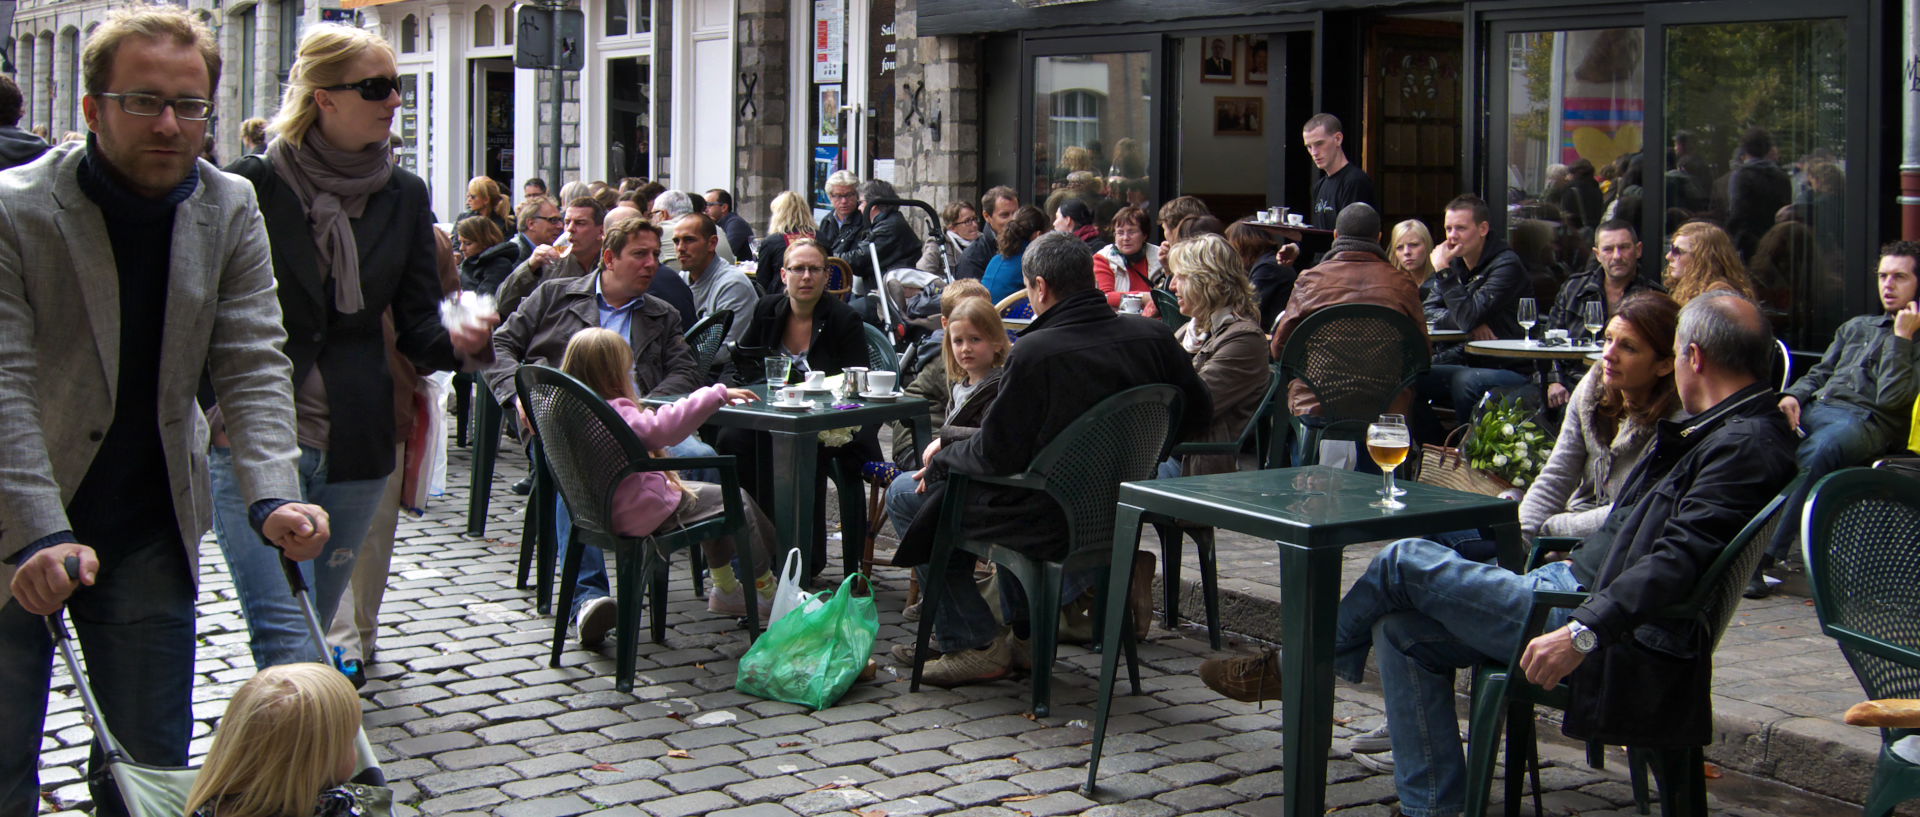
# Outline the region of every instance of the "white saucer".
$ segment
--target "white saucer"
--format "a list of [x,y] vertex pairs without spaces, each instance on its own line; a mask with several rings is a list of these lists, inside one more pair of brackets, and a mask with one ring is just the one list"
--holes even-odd
[[871,402],[893,402],[904,396],[904,392],[897,391],[883,393],[881,392],[864,392],[859,395],[861,398]]
[[798,413],[810,411],[814,408],[815,404],[811,401],[801,401],[796,403],[776,402],[768,402],[769,406],[777,410]]

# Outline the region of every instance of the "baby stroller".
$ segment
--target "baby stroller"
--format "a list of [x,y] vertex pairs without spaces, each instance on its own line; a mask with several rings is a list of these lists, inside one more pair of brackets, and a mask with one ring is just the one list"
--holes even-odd
[[[104,758],[104,773],[108,775],[131,817],[181,817],[196,777],[197,769],[147,765],[129,756],[105,722],[67,628],[63,609],[46,617],[46,625],[81,698],[86,722],[92,727]],[[363,728],[357,738],[357,771],[350,783],[367,814],[382,817],[390,814],[392,796]],[[295,596],[300,603],[314,640],[326,651],[326,642],[304,578],[296,563],[281,556],[281,562]],[[69,578],[79,578],[79,557],[68,557],[64,564]]]

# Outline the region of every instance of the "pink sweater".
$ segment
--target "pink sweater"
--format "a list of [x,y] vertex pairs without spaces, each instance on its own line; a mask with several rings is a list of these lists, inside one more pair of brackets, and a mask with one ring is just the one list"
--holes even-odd
[[[649,410],[625,398],[614,398],[610,403],[649,450],[664,448],[683,441],[722,406],[727,398],[726,387],[716,384],[698,390],[677,402]],[[681,497],[670,483],[664,471],[631,474],[616,489],[612,511],[612,523],[617,534],[623,536],[644,536],[653,533],[677,508]]]

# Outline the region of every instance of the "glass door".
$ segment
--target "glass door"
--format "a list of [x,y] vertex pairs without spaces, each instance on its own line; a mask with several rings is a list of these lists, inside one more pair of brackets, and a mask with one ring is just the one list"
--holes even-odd
[[1019,144],[1022,203],[1040,206],[1056,195],[1078,195],[1117,210],[1131,199],[1159,202],[1162,181],[1160,146],[1163,39],[1155,35],[1030,40],[1024,43],[1025,138]]

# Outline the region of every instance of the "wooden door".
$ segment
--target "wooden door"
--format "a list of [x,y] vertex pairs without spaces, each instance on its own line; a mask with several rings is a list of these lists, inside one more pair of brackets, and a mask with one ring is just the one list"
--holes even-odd
[[1421,218],[1438,239],[1445,203],[1466,190],[1460,171],[1462,27],[1455,22],[1386,18],[1371,25],[1366,38],[1365,129],[1362,166],[1372,175],[1383,211],[1383,233],[1406,218]]

